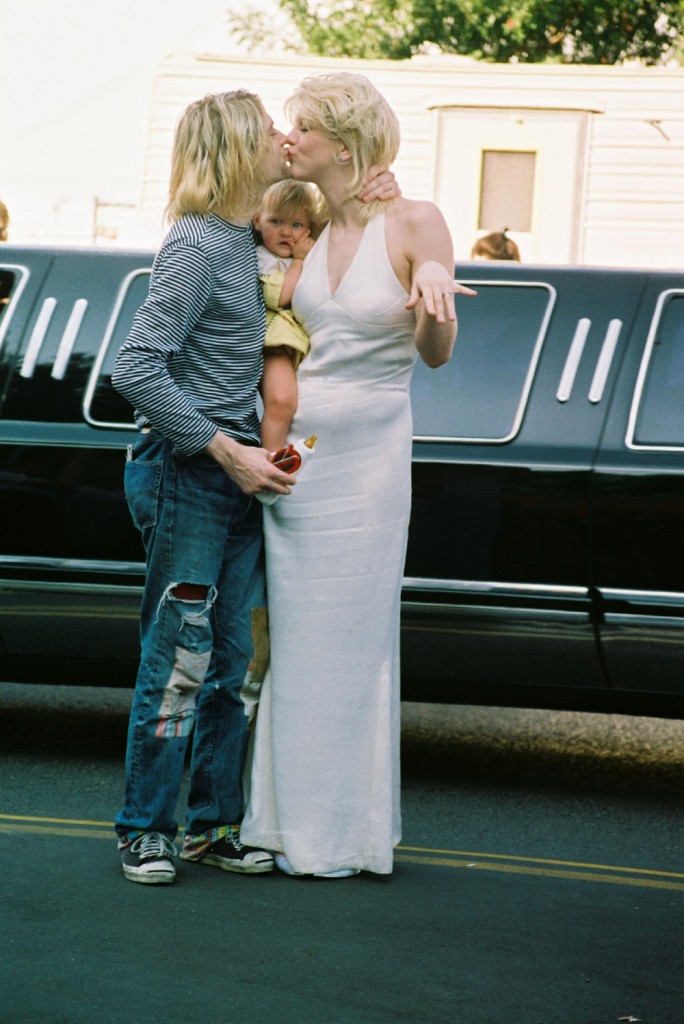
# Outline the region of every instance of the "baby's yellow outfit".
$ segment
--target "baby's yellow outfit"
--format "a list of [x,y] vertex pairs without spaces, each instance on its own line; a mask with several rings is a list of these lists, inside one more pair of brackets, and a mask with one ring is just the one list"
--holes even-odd
[[257,245],[257,251],[259,266],[259,275],[262,286],[266,310],[266,323],[265,348],[286,347],[291,350],[295,369],[299,366],[301,361],[308,353],[310,345],[308,335],[297,321],[289,308],[280,308],[278,302],[285,274],[293,259],[277,257],[262,245]]

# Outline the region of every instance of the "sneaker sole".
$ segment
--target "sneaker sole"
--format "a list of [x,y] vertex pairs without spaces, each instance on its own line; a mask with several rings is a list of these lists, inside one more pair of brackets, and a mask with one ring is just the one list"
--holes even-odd
[[173,873],[165,872],[153,872],[141,873],[123,866],[123,871],[124,877],[128,880],[136,883],[157,885],[164,884],[170,884],[174,882],[176,877],[175,870]]
[[275,862],[271,859],[256,863],[246,864],[240,861],[230,861],[207,852],[201,859],[193,862],[210,866],[215,866],[223,870],[230,871],[237,873],[254,873],[252,874],[272,872]]

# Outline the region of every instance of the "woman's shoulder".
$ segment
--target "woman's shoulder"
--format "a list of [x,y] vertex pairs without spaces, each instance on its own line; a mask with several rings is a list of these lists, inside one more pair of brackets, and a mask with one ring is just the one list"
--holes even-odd
[[401,196],[388,202],[387,217],[393,221],[405,224],[411,229],[439,221],[443,219],[440,210],[433,202],[426,200],[414,200]]
[[400,196],[388,203],[386,237],[391,251],[409,257],[417,242],[426,238],[439,238],[446,229],[446,223],[438,207],[433,202],[422,200],[411,200]]

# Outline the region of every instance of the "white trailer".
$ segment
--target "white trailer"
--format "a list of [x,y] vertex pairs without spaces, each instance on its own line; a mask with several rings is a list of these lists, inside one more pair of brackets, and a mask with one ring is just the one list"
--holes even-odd
[[408,61],[375,61],[306,57],[258,57],[187,53],[168,56],[156,77],[142,197],[142,210],[155,217],[161,216],[167,197],[171,143],[175,120],[186,104],[208,92],[245,87],[258,93],[278,125],[284,127],[283,103],[303,76],[341,69],[363,72],[375,83],[397,112],[402,128],[402,147],[395,169],[405,196],[432,199],[440,206],[452,231],[457,259],[467,259],[474,240],[489,231],[508,228],[526,262],[681,268],[684,258],[684,67],[497,65],[449,55],[415,57]]

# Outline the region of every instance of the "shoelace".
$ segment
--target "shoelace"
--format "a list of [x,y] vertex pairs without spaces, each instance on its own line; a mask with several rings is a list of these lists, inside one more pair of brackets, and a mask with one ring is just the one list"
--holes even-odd
[[175,846],[161,833],[152,832],[144,834],[134,841],[131,847],[131,852],[138,854],[141,859],[155,859],[169,857],[175,857],[177,852]]
[[239,852],[243,849],[243,845],[239,837],[239,833],[230,831],[232,832],[227,833],[225,839],[232,845],[235,850]]

